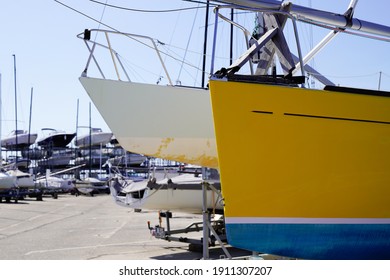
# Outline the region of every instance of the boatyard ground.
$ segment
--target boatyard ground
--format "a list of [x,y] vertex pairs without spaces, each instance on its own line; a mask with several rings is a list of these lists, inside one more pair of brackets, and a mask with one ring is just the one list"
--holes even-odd
[[[44,197],[43,201],[38,201],[32,198],[27,198],[16,203],[0,203],[0,260],[143,260],[147,259],[158,260],[190,260],[202,258],[202,252],[193,252],[188,250],[188,244],[179,242],[169,242],[165,240],[157,239],[151,235],[147,226],[149,220],[153,226],[158,224],[158,213],[154,211],[146,211],[136,212],[130,208],[121,207],[115,204],[110,195],[98,195],[93,197],[81,195],[75,196],[66,194],[54,199],[50,197]],[[192,223],[202,221],[201,216],[187,213],[174,213],[171,222],[171,229],[183,228]],[[221,247],[210,247],[210,258],[217,259],[224,255]],[[234,258],[246,255],[249,253],[233,248],[227,248]],[[183,234],[184,237],[197,238],[202,236],[202,232]]]

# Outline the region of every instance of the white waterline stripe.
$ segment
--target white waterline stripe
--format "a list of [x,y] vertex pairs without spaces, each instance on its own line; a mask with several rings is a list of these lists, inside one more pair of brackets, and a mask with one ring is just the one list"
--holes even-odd
[[390,224],[390,218],[268,218],[246,217],[226,217],[225,220],[226,224]]

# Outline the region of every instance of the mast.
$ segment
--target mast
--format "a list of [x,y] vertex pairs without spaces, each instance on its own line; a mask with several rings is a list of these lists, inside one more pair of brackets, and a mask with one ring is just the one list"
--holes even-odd
[[206,8],[205,23],[204,43],[203,54],[203,59],[202,74],[202,78],[201,87],[204,88],[205,86],[205,75],[206,61],[207,43],[208,26],[209,16],[209,0],[207,0]]
[[[32,108],[33,92],[33,88],[31,88],[30,103],[30,112],[29,121],[28,138],[28,144],[30,144],[30,140],[31,128],[31,124],[32,112]],[[30,153],[28,152],[27,152],[27,159],[28,161],[30,157]],[[29,148],[30,147],[26,148],[29,149]]]
[[91,177],[92,169],[92,137],[91,117],[91,101],[89,104],[89,177]]
[[77,103],[76,114],[76,136],[75,143],[77,143],[78,129],[78,119],[79,115],[78,117],[79,113],[79,99],[77,99]]
[[[14,62],[14,82],[15,100],[15,131],[16,135],[15,140],[16,148],[18,145],[18,134],[17,136],[18,130],[18,126],[17,119],[18,121],[17,108],[17,90],[16,73],[16,58],[15,54],[13,54]],[[15,163],[15,168],[17,165],[18,160],[17,156],[17,152],[16,150]]]
[[[230,26],[230,66],[233,62],[233,43],[234,29],[234,25],[232,24]],[[234,10],[235,9],[231,8],[231,17],[230,19],[232,23],[234,21]]]
[[76,146],[74,150],[75,154],[75,158],[77,158],[78,153],[77,146],[78,130],[78,126],[79,110],[79,99],[77,99],[77,103],[76,116],[76,128],[75,132],[76,130],[75,142],[74,140],[75,146]]

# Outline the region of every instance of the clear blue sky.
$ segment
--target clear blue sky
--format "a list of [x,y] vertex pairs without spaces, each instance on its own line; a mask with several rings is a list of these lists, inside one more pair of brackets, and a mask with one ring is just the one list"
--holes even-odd
[[[19,128],[28,129],[31,87],[34,92],[33,100],[32,131],[40,133],[40,128],[49,127],[74,132],[76,127],[76,106],[79,99],[79,125],[88,125],[89,121],[88,109],[90,100],[78,80],[87,60],[88,54],[84,43],[75,36],[86,28],[97,28],[99,24],[51,0],[18,0],[5,2],[0,9],[0,28],[1,32],[0,57],[0,72],[2,76],[3,121],[2,126],[2,136],[7,135],[14,127],[14,63],[12,54],[16,54]],[[381,90],[390,91],[390,43],[381,42],[343,34],[338,37],[315,59],[314,64],[317,69],[337,84],[377,89],[380,70],[382,74]],[[63,0],[62,2],[107,24],[121,31],[148,35],[185,49],[195,16],[195,10],[178,13],[138,13],[105,7],[87,0]],[[360,0],[354,15],[358,18],[390,26],[390,2],[386,0]],[[190,7],[197,5],[177,0],[146,0],[142,1],[108,0],[107,3],[136,9],[157,10]],[[350,1],[346,0],[301,0],[292,2],[338,13],[343,13]],[[190,43],[189,49],[201,52],[204,10],[202,8],[197,15],[198,26],[192,30],[197,39]],[[309,28],[305,28],[301,36],[302,44],[307,46],[312,41],[316,44],[328,31],[314,31],[311,37]],[[92,126],[108,131],[108,127],[92,103]],[[254,19],[248,19],[248,24],[252,24]],[[199,66],[199,60],[193,63]]]

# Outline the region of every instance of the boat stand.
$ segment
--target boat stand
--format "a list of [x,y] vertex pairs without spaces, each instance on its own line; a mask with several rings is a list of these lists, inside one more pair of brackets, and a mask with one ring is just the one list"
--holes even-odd
[[[205,180],[202,184],[203,201],[202,205],[203,205],[203,258],[205,260],[209,259],[209,243],[208,239],[210,236],[210,230],[211,232],[213,237],[215,237],[225,254],[228,259],[232,259],[231,255],[230,254],[224,245],[222,241],[212,225],[211,226],[210,220],[211,214],[207,208],[207,188],[209,188],[213,189],[214,187],[206,181]],[[223,223],[223,229],[224,227],[224,221]]]
[[[224,220],[211,221],[211,216],[212,212],[207,207],[207,188],[213,189],[214,187],[206,181],[202,182],[203,201],[202,222],[193,223],[183,229],[171,230],[170,220],[173,214],[169,211],[163,212],[159,212],[159,224],[151,228],[150,221],[148,221],[148,227],[153,237],[169,241],[174,241],[188,243],[190,251],[199,251],[202,247],[203,259],[205,260],[209,259],[209,246],[216,246],[216,241],[218,242],[225,254],[226,258],[230,259],[232,258],[225,246],[222,240],[226,240]],[[197,239],[184,237],[177,237],[173,235],[194,232],[199,232],[203,230],[203,236],[201,239]],[[165,218],[166,224],[166,229],[162,225],[162,218]]]

